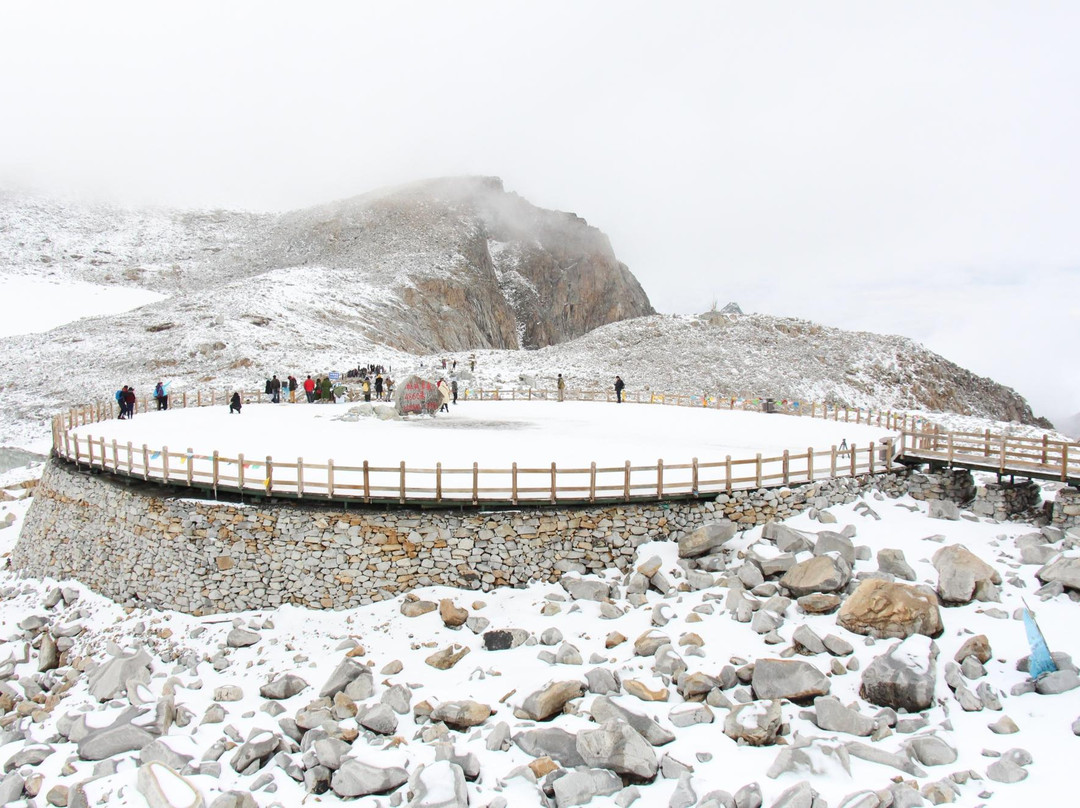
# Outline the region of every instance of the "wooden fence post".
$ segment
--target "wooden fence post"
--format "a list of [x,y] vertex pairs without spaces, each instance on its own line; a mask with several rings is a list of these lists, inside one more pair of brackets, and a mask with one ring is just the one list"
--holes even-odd
[[872,440],[869,445],[869,473],[874,475],[875,471],[875,444]]
[[1007,441],[1007,437],[1003,434],[1001,438],[1000,461],[1000,473],[1004,473],[1006,465]]
[[88,450],[88,468],[92,468],[94,463],[94,444],[92,436],[88,434],[87,436]]
[[268,455],[265,460],[266,470],[266,474],[264,481],[265,492],[268,497],[272,493],[273,476],[272,458]]
[[697,495],[699,487],[699,462],[697,457],[692,458],[692,494]]
[[474,505],[478,504],[478,463],[474,461],[473,466],[473,474],[472,479],[473,483],[472,490],[472,497]]
[[216,496],[219,480],[219,465],[220,459],[218,450],[214,449],[212,456],[212,488]]
[[442,466],[441,461],[436,463],[436,502],[441,502],[442,496]]
[[953,435],[951,431],[948,435],[947,445],[948,459],[948,463],[950,467],[953,465],[954,457],[954,450]]
[[[331,457],[327,462],[327,498],[332,499],[334,495],[334,462]],[[404,468],[404,464],[402,461],[402,468]]]
[[725,489],[729,494],[732,490],[732,463],[731,456],[727,454],[725,464],[725,474],[726,482]]
[[991,433],[990,429],[985,429],[984,434],[984,456],[989,458],[990,452],[990,445]]
[[[302,499],[304,492],[303,463],[303,457],[297,457],[297,497]],[[367,493],[365,485],[365,496]]]
[[789,484],[789,450],[785,449],[783,453],[783,463],[782,467],[783,477],[783,482],[785,486]]
[[1044,433],[1042,437],[1042,456],[1041,463],[1045,466],[1048,462],[1048,436]]
[[853,441],[850,448],[850,466],[851,476],[855,477],[857,473],[857,450],[856,445]]
[[244,466],[244,458],[243,453],[239,453],[237,461],[238,463],[238,473],[237,486],[241,493],[243,492],[245,479]]
[[596,495],[596,462],[592,461],[590,469],[590,482],[589,501],[594,503]]
[[370,491],[370,472],[369,461],[365,460],[363,463],[363,484],[364,502],[370,504],[371,500]]
[[830,477],[835,478],[837,473],[837,448],[834,444],[831,449]]
[[1068,465],[1069,443],[1062,443],[1061,479],[1063,483],[1068,481]]
[[518,474],[518,467],[516,462],[513,462],[511,471],[512,475],[511,500],[513,504],[517,504]]
[[161,451],[163,470],[163,481],[167,483],[169,479],[168,447],[165,445]]
[[557,499],[556,486],[556,462],[551,462],[551,489],[550,500],[552,504],[555,504]]
[[631,495],[631,470],[630,461],[626,460],[624,467],[624,497],[626,501],[630,501]]
[[814,452],[813,447],[808,447],[807,453],[808,471],[808,481],[812,483],[815,479],[814,462]]
[[762,486],[762,457],[761,453],[756,453],[756,487],[760,489]]
[[657,497],[663,497],[663,472],[664,466],[663,459],[659,458],[657,466]]
[[187,451],[187,483],[190,488],[193,483],[193,469],[194,461],[193,448],[188,446]]

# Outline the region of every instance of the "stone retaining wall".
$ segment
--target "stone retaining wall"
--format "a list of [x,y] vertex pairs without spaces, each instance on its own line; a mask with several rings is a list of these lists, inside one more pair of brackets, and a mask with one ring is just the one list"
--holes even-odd
[[127,485],[107,476],[86,473],[54,460],[47,465],[12,558],[13,566],[37,577],[74,578],[118,602],[198,613],[227,612],[293,603],[316,608],[351,608],[421,586],[440,584],[479,589],[558,579],[564,571],[597,572],[630,565],[636,545],[655,538],[673,540],[705,522],[726,517],[746,528],[807,510],[851,501],[871,487],[896,496],[906,491],[907,472],[836,479],[790,488],[734,492],[710,501],[620,504],[588,508],[481,511],[349,510],[305,504],[263,501],[248,505],[164,496],[152,485]]
[[999,521],[1006,521],[1010,516],[1026,514],[1038,508],[1042,495],[1042,487],[1030,479],[1021,482],[1011,483],[989,483],[978,488],[975,500],[971,505],[971,511],[977,515],[993,518]]
[[1065,529],[1076,527],[1080,527],[1080,488],[1066,487],[1058,491],[1052,510],[1051,525]]

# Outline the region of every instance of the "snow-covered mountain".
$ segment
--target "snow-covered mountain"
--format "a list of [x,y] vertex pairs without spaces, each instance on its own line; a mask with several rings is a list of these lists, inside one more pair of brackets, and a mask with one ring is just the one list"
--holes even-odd
[[[907,339],[830,328],[795,319],[710,312],[699,317],[653,315],[647,297],[628,269],[617,260],[605,235],[574,215],[537,209],[490,177],[427,181],[302,211],[278,215],[229,212],[135,211],[0,194],[0,277],[91,283],[154,292],[167,297],[124,313],[85,318],[47,331],[0,338],[0,445],[28,445],[45,434],[46,416],[59,408],[107,396],[123,383],[147,391],[157,380],[173,381],[173,389],[259,387],[270,374],[315,374],[374,361],[392,366],[395,376],[446,356],[462,370],[478,355],[477,371],[458,375],[469,386],[550,386],[559,372],[575,387],[606,387],[617,372],[635,389],[797,398],[849,405],[944,411],[1046,426],[1016,392],[963,369]],[[33,306],[50,308],[47,296]]]

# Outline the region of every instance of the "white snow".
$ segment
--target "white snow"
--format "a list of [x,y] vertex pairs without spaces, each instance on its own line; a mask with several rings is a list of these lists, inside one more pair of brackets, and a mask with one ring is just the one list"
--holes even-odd
[[21,334],[40,333],[84,318],[120,314],[147,304],[164,300],[165,296],[156,292],[138,288],[67,281],[63,282],[9,272],[0,272],[0,297],[5,303],[4,317],[0,319],[0,338]]

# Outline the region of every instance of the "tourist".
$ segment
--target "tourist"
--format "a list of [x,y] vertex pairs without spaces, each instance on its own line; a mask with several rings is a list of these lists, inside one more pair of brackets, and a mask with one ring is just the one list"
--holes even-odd
[[160,380],[155,386],[154,395],[158,405],[157,409],[160,411],[163,410],[167,410],[168,406],[167,396],[163,384]]
[[234,391],[231,398],[230,403],[229,415],[235,412],[240,415],[242,404],[239,393]]
[[443,399],[438,411],[440,412],[444,411],[449,412],[449,403],[451,396],[450,391],[444,379],[440,378],[437,384],[438,391]]
[[623,392],[625,385],[621,377],[617,376],[615,378],[614,387],[617,403],[622,403],[623,397]]
[[308,374],[303,385],[308,404],[309,403],[313,403],[315,399],[315,382]]
[[119,410],[118,419],[124,419],[126,412],[126,403],[125,399],[127,388],[125,384],[122,388],[117,390],[115,394],[115,399]]
[[564,401],[565,389],[565,381],[561,373],[559,373],[557,381],[557,398],[560,402]]
[[386,400],[388,401],[392,400],[393,391],[394,387],[394,383],[392,379],[388,376],[385,383],[386,396]]
[[137,402],[137,398],[135,392],[135,388],[132,386],[127,386],[124,400],[126,407],[126,415],[129,420],[133,418]]
[[456,406],[458,399],[458,383],[456,379],[451,380],[451,389],[453,402]]
[[298,386],[298,381],[294,376],[290,375],[287,378],[290,397],[289,399],[290,403],[296,403],[296,393]]
[[376,374],[375,383],[375,394],[377,400],[382,400],[384,388],[384,381],[381,372]]
[[281,399],[280,398],[281,383],[275,373],[270,383],[271,403],[280,403]]
[[332,402],[334,399],[332,388],[332,383],[328,377],[323,377],[321,380],[321,400],[324,402]]
[[371,384],[369,380],[365,378],[362,383],[362,389],[364,397],[365,402],[371,402]]

